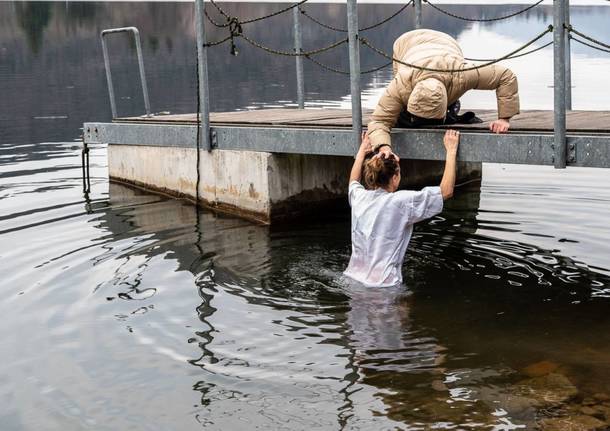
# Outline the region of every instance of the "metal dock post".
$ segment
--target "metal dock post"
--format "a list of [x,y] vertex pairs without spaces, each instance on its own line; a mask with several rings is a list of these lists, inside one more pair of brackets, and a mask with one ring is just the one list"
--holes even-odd
[[361,139],[362,123],[361,91],[360,68],[360,44],[358,32],[358,17],[357,0],[347,0],[347,14],[348,28],[349,50],[350,74],[350,86],[352,110],[352,129],[355,151],[359,148]]
[[117,117],[114,89],[112,79],[109,60],[108,52],[105,40],[105,36],[112,33],[129,32],[133,33],[135,39],[137,56],[140,76],[143,94],[146,113],[149,117],[151,115],[151,111],[145,74],[140,38],[138,29],[135,27],[121,27],[123,28],[118,28],[103,30],[101,34],[102,47],[107,80],[112,114],[113,119]]
[[199,104],[200,126],[200,148],[209,151],[212,149],[210,136],[209,101],[208,71],[207,51],[205,29],[205,25],[204,10],[205,6],[203,0],[195,0],[197,43],[198,75]]
[[415,14],[415,29],[419,29],[422,28],[422,0],[413,0],[414,2]]
[[565,56],[566,52],[564,23],[565,15],[564,5],[565,0],[553,0],[554,28],[554,154],[554,168],[566,168],[566,162],[566,83],[565,79],[566,71]]
[[564,4],[565,12],[565,25],[564,29],[565,35],[564,34],[565,42],[565,74],[566,96],[566,110],[572,110],[572,90],[571,67],[571,46],[569,30],[565,27],[570,27],[570,0],[565,0],[565,6]]
[[[302,56],[295,56],[296,67],[297,89],[297,100],[299,109],[304,109],[304,99],[305,97],[304,84],[303,60]],[[298,7],[294,7],[293,10],[294,32],[294,49],[297,54],[302,52],[302,39],[300,21],[300,11]]]

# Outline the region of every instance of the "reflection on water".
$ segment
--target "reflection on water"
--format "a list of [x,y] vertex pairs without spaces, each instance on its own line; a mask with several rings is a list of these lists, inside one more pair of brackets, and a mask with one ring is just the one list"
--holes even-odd
[[26,34],[29,47],[34,53],[38,53],[42,44],[43,33],[49,22],[51,15],[51,3],[17,3],[16,15],[19,25]]
[[[5,407],[2,420],[13,429],[32,429],[45,422],[49,429],[73,427],[160,429],[179,428],[233,429],[252,425],[265,429],[363,429],[495,426],[497,430],[552,421],[588,406],[604,412],[604,395],[610,386],[607,298],[608,273],[531,243],[498,239],[488,233],[523,227],[517,222],[506,224],[507,212],[484,211],[478,206],[502,187],[464,190],[440,216],[417,228],[405,268],[406,290],[368,289],[342,285],[340,274],[350,255],[348,214],[293,226],[260,226],[232,218],[197,212],[191,205],[116,184],[87,203],[65,199],[79,192],[78,151],[64,146],[64,186],[54,185],[38,195],[55,202],[41,202],[40,211],[15,211],[3,221],[3,245],[29,239],[17,248],[3,247],[1,262],[5,276],[0,312],[6,317],[3,332],[11,341],[1,349],[4,360],[0,397]],[[12,178],[13,205],[32,206],[19,197],[49,180],[45,172]],[[92,154],[94,190],[105,189],[104,148]],[[517,187],[505,198],[517,202],[530,192]],[[9,262],[19,262],[19,268],[9,269]]]
[[[605,429],[610,418],[610,318],[607,312],[610,290],[610,232],[605,222],[610,200],[606,171],[581,169],[559,171],[519,166],[485,165],[483,183],[464,187],[437,218],[416,227],[404,269],[405,289],[364,289],[343,284],[340,275],[350,255],[349,215],[337,213],[320,220],[268,227],[196,210],[191,205],[107,182],[105,147],[92,149],[92,195],[86,200],[81,196],[80,144],[74,141],[81,121],[109,119],[98,37],[101,28],[132,24],[142,31],[153,106],[177,112],[194,110],[194,52],[191,4],[20,3],[0,2],[0,87],[12,105],[2,104],[0,114],[0,313],[4,319],[0,335],[0,421],[4,430],[57,429],[372,429],[559,429],[561,421],[588,429]],[[235,59],[218,50],[211,61],[213,81],[223,83],[212,88],[212,109],[239,109],[257,104],[291,105],[293,60],[273,60],[246,49]],[[471,26],[426,12],[425,21],[465,41],[482,33],[481,50],[490,39],[519,43],[550,18],[546,7],[517,18],[511,25]],[[112,48],[121,111],[137,113],[141,109],[137,73],[126,39],[116,39]],[[350,89],[343,78],[306,66],[308,99],[312,105],[338,106]],[[609,8],[576,8],[574,21],[590,20],[590,28],[603,40]],[[255,37],[285,48],[286,41],[276,35],[290,33],[290,20],[277,18],[276,27],[252,27]],[[393,20],[386,31],[369,36],[385,47],[411,23],[404,17]],[[340,26],[344,12],[343,5],[308,5],[310,12]],[[367,24],[388,15],[396,6],[363,5],[361,20]],[[529,103],[548,104],[548,99],[522,78],[523,99]],[[387,83],[388,71],[365,78],[370,98]],[[319,47],[335,37],[304,26],[306,40]],[[231,5],[250,17],[274,9],[277,5]],[[477,7],[461,6],[464,16],[480,13]],[[324,58],[346,66],[344,54]],[[492,7],[490,16],[506,8]]]
[[[127,25],[137,26],[141,33],[144,58],[153,111],[192,112],[196,109],[195,39],[192,3],[0,2],[0,88],[4,97],[13,103],[0,105],[0,144],[35,143],[76,139],[83,122],[93,120],[108,121],[110,114],[99,36],[102,29]],[[293,58],[269,55],[238,41],[240,54],[235,58],[224,45],[210,50],[209,69],[211,110],[218,111],[271,106],[296,106],[296,79]],[[550,6],[540,6],[511,20],[482,24],[458,21],[425,7],[424,21],[429,28],[446,31],[459,40],[467,57],[496,57],[522,45],[553,21]],[[606,109],[605,75],[610,56],[573,43],[574,108],[579,109]],[[116,35],[108,40],[119,115],[132,115],[144,113],[134,46],[127,35]],[[534,55],[506,62],[519,74],[523,109],[550,109],[552,105],[552,50],[548,48]],[[345,76],[327,72],[307,60],[305,66],[306,101],[310,108],[348,105],[349,81]],[[292,22],[289,14],[275,17],[268,21],[247,25],[244,30],[252,38],[274,48],[291,51],[291,38],[277,35],[292,35]],[[610,8],[597,6],[572,7],[572,23],[601,40],[610,40],[610,32],[606,24],[610,18]],[[389,51],[395,38],[413,26],[411,7],[378,30],[367,31],[366,36],[374,45]],[[340,39],[343,35],[324,29],[303,18],[304,49],[319,48]],[[390,68],[363,77],[364,103],[372,107],[391,76]],[[334,26],[345,26],[345,6],[340,4],[310,4],[306,9],[312,15]],[[523,5],[479,6],[460,5],[446,8],[468,16],[495,16],[519,10]],[[360,21],[363,27],[379,21],[396,11],[399,5],[360,5]],[[225,4],[227,11],[245,17],[252,17],[278,10],[277,4]],[[470,92],[464,97],[463,106],[483,108],[495,107],[493,92]],[[340,69],[348,69],[347,49],[342,47],[316,57],[319,61]],[[385,59],[363,48],[361,55],[363,70],[385,64]],[[210,41],[226,37],[226,30],[208,26]]]

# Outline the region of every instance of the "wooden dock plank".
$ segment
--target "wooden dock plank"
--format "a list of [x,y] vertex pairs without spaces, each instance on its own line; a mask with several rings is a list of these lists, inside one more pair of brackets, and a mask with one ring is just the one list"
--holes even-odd
[[[272,109],[211,113],[211,124],[276,126],[301,127],[351,127],[351,111],[346,109],[309,109],[276,108]],[[610,134],[610,111],[569,111],[567,115],[567,127],[569,132],[577,133],[581,132]],[[527,110],[511,119],[511,130],[517,132],[535,132],[550,133],[553,129],[553,112],[541,110]],[[152,117],[129,117],[116,119],[115,122],[160,123],[192,124],[196,122],[196,114],[176,114],[172,115],[159,115]],[[496,118],[496,110],[475,110],[475,113],[485,122],[471,125],[437,126],[441,128],[450,127],[472,130],[487,130],[490,121]],[[368,124],[372,110],[363,110],[363,124]]]

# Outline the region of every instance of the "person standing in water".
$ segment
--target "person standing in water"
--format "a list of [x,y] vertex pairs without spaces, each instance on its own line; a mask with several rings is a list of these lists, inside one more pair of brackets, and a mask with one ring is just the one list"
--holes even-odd
[[[449,129],[444,136],[444,144],[446,151],[446,158],[443,176],[439,186],[425,188],[420,191],[397,191],[401,177],[399,157],[392,153],[387,154],[379,150],[373,152],[368,133],[363,133],[362,141],[350,174],[348,195],[351,208],[351,230],[352,252],[349,264],[343,274],[369,287],[387,287],[402,284],[402,264],[413,230],[413,224],[432,217],[442,212],[444,200],[453,196],[456,177],[456,163],[459,140],[459,132]],[[360,182],[363,171],[366,188]]]

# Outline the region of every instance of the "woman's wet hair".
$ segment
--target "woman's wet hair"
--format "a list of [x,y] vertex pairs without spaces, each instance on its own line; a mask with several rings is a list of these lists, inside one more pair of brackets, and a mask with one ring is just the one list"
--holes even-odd
[[384,187],[389,184],[392,177],[399,172],[400,167],[397,158],[393,155],[386,156],[384,153],[375,152],[368,155],[364,163],[364,182],[367,189],[375,189],[379,187]]

